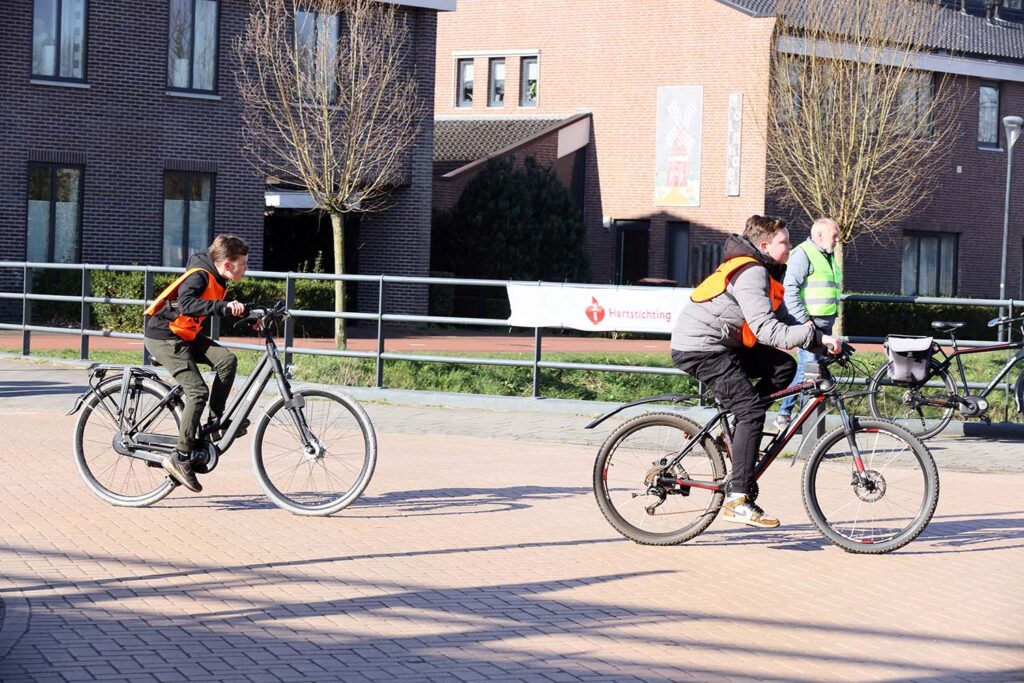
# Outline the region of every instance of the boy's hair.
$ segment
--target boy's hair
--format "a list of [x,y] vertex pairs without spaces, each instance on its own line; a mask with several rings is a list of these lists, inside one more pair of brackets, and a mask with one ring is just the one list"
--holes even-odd
[[226,234],[216,236],[208,251],[211,260],[215,263],[230,260],[234,260],[240,257],[249,255],[249,247],[245,240],[234,235]]
[[776,217],[766,217],[758,215],[754,215],[747,220],[743,236],[756,246],[762,241],[766,241],[770,242],[776,232],[782,229],[786,228],[786,223],[783,219]]

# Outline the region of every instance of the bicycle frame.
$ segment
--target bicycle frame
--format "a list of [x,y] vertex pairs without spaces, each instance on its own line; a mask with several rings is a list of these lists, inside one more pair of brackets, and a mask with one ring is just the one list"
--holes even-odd
[[[939,345],[939,349],[945,358],[935,366],[930,367],[926,382],[950,367],[955,358],[960,378],[964,395],[970,395],[962,358],[964,355],[1017,349],[1018,353],[1009,359],[986,387],[977,395],[984,399],[1015,366],[1024,359],[1024,341],[981,347],[961,349],[957,346],[955,336],[951,340],[954,353],[948,354]],[[928,405],[941,405],[935,402],[927,402]],[[941,407],[947,407],[949,403],[942,403]]]
[[[114,447],[123,455],[158,464],[173,450],[177,442],[177,434],[152,434],[145,431],[168,404],[178,400],[182,392],[180,385],[168,386],[151,370],[137,367],[119,368],[115,366],[95,366],[90,369],[90,377],[98,377],[98,383],[78,398],[69,415],[78,411],[89,394],[97,392],[104,384],[117,381],[121,386],[116,415],[105,400],[98,403],[116,426],[121,437],[120,448]],[[269,327],[265,325],[263,333],[265,350],[263,355],[241,389],[228,402],[221,420],[230,426],[214,444],[216,455],[223,453],[233,444],[244,421],[251,413],[272,376],[276,378],[278,389],[301,437],[305,448],[315,450],[322,448],[310,431],[301,408],[305,405],[302,396],[295,396],[288,381],[287,372],[281,362],[277,346]],[[150,379],[167,387],[167,392],[141,417],[136,419],[133,429],[125,430],[125,417],[128,410],[129,387],[132,381]],[[108,369],[121,370],[121,378],[113,377],[103,380]]]
[[[817,408],[827,401],[831,401],[837,408],[853,454],[857,476],[866,470],[859,450],[853,437],[853,424],[845,408],[844,396],[835,393],[835,380],[830,376],[823,376],[818,379],[811,379],[770,395],[773,401],[808,391],[814,392],[812,399],[805,403],[796,417],[783,432],[776,434],[754,466],[753,475],[755,481],[759,479]],[[725,420],[728,411],[721,410],[707,422],[665,466],[662,471],[669,471],[676,465],[698,444],[709,438],[714,429]],[[699,481],[662,474],[658,481],[659,485],[673,485],[699,488],[719,492],[724,491],[724,485],[705,481]],[[725,442],[730,459],[732,447],[731,440],[726,436]],[[728,435],[728,430],[723,430],[723,434]]]

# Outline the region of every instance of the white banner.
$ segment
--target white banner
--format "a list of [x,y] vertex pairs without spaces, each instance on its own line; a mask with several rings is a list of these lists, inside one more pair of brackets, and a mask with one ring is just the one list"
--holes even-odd
[[677,315],[688,302],[691,288],[648,287],[615,289],[580,285],[548,286],[525,284],[509,284],[507,288],[511,309],[509,324],[513,326],[534,327],[563,327],[591,331],[615,331],[671,333]]

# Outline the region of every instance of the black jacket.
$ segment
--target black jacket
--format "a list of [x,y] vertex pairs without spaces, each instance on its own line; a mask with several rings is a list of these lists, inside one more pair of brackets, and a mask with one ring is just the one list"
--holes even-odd
[[227,281],[218,274],[208,254],[201,252],[191,256],[185,269],[202,268],[205,272],[192,273],[179,287],[176,298],[170,299],[161,311],[155,315],[146,317],[144,337],[163,340],[180,339],[169,327],[169,323],[182,314],[195,317],[215,315],[227,315],[227,301],[204,300],[199,298],[208,285],[211,276],[223,287],[227,288]]

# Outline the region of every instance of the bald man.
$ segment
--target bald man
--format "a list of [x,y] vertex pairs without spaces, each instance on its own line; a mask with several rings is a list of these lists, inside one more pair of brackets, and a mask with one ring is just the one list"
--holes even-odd
[[[839,309],[840,296],[842,291],[842,273],[834,257],[834,251],[839,239],[839,227],[832,218],[820,218],[812,224],[809,238],[794,249],[790,255],[784,280],[786,306],[795,319],[805,324],[814,326],[825,334],[831,335]],[[783,401],[775,426],[780,432],[789,425],[798,396],[790,396]],[[792,384],[798,384],[803,380],[805,363],[818,359],[815,355],[803,349],[797,349],[797,371]]]

